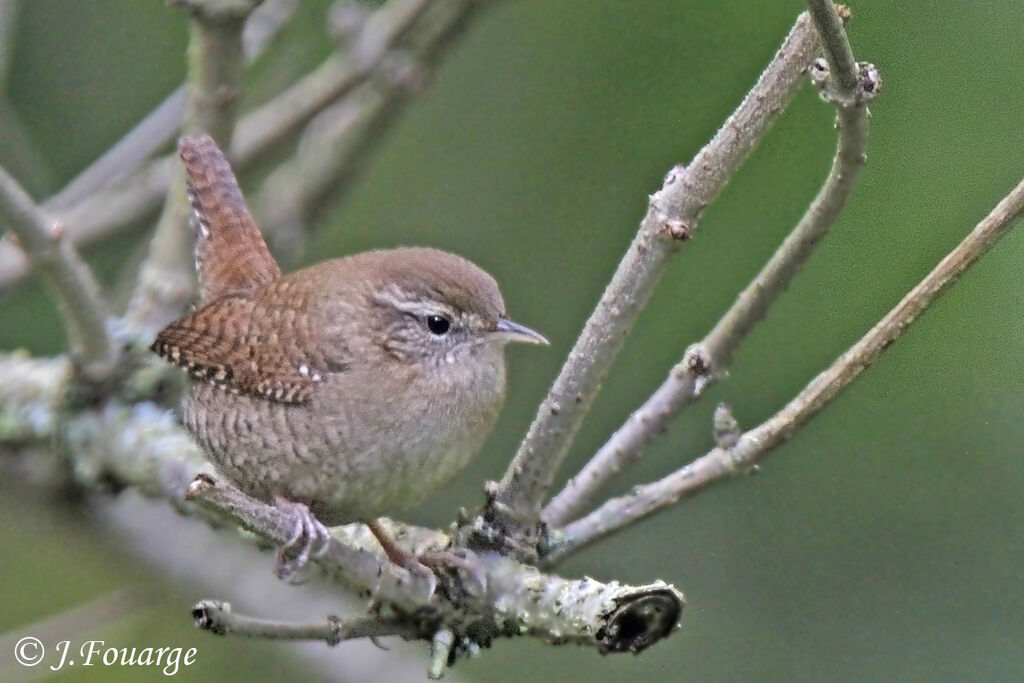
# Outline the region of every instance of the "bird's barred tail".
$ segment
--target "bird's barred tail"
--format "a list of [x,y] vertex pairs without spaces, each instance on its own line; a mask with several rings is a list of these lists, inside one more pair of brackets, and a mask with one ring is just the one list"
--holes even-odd
[[196,266],[201,289],[201,303],[207,303],[227,295],[247,293],[280,277],[281,273],[249,211],[235,177],[225,157],[211,137],[181,138],[178,153],[184,163],[189,198],[198,222],[196,249]]

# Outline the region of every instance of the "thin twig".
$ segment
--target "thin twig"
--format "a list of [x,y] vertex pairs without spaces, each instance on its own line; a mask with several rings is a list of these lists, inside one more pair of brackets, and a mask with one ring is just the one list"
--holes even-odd
[[[658,389],[625,422],[582,469],[546,507],[541,517],[552,527],[562,526],[582,514],[598,493],[628,465],[639,460],[644,450],[684,408],[698,398],[707,387],[725,376],[727,367],[738,347],[807,262],[816,246],[820,244],[850,197],[865,162],[868,120],[866,103],[878,94],[879,82],[873,66],[865,65],[864,72],[875,77],[862,82],[855,76],[848,91],[838,84],[847,82],[846,74],[832,76],[837,83],[830,83],[827,75],[812,70],[812,77],[826,98],[836,107],[839,138],[832,167],[821,189],[801,219],[771,258],[704,339],[689,348]],[[827,46],[844,42],[831,38],[822,42]],[[842,23],[837,20],[832,26],[842,32]]]
[[[243,68],[242,34],[245,20],[257,3],[253,1],[239,2],[232,0],[179,0],[191,11],[188,81],[188,98],[182,132],[188,135],[209,134],[224,148],[229,145],[234,129]],[[152,240],[148,257],[140,269],[137,285],[125,315],[125,321],[129,328],[146,337],[178,315],[192,297],[194,288],[192,268],[193,236],[188,228],[191,209],[185,190],[184,169],[177,163],[173,168],[173,180]]]
[[373,132],[391,118],[393,100],[370,83],[365,83],[342,100],[321,112],[307,126],[293,156],[283,163],[268,176],[252,202],[253,212],[261,225],[274,252],[284,262],[293,261],[305,248],[308,229],[308,220],[325,197],[338,198],[346,188],[348,175],[358,170],[357,164],[352,163],[353,159],[372,149],[383,137]]
[[261,153],[277,144],[331,104],[339,101],[377,73],[384,66],[391,51],[413,31],[421,30],[419,20],[431,0],[392,0],[371,14],[347,44],[287,90],[269,102],[247,115],[239,122],[237,137],[229,155],[236,168],[243,168]]
[[417,34],[409,37],[406,48],[381,55],[377,44],[386,45],[381,39],[373,40],[374,49],[369,53],[374,63],[381,66],[381,76],[365,82],[343,99],[323,111],[308,124],[292,158],[280,166],[267,178],[253,203],[254,211],[277,253],[286,258],[302,250],[308,221],[327,196],[334,202],[350,186],[352,177],[368,165],[362,161],[385,139],[382,131],[396,120],[405,101],[422,87],[431,70],[478,7],[474,0],[446,0],[429,4],[417,19]]
[[64,228],[45,213],[4,169],[0,167],[0,221],[17,237],[35,268],[40,272],[49,284],[60,307],[72,354],[78,364],[87,374],[99,376],[112,369],[116,358],[116,351],[106,328],[107,312],[99,288],[88,267],[79,257],[75,249],[64,236]]
[[110,184],[134,172],[159,149],[168,143],[180,127],[187,101],[186,88],[180,85],[126,134],[63,187],[60,191],[48,198],[42,205],[52,212],[66,211],[78,203],[89,199],[91,195],[101,191]]
[[278,34],[289,22],[300,4],[300,0],[262,0],[258,6],[253,10],[246,21],[242,37],[244,59],[248,63],[255,61],[267,48]]
[[1024,213],[1024,179],[942,261],[863,337],[813,380],[780,411],[757,427],[746,432],[731,449],[716,448],[690,464],[658,481],[635,488],[629,495],[611,499],[590,514],[552,534],[550,552],[544,559],[545,563],[553,564],[593,542],[623,528],[713,484],[747,472],[762,457],[784,442],[799,428],[820,411],[899,338],[921,313],[1014,226]]
[[669,172],[662,188],[650,198],[648,211],[634,239],[569,356],[500,484],[492,492],[492,503],[486,514],[491,524],[521,530],[536,525],[541,504],[579,426],[625,338],[672,256],[692,233],[705,207],[712,201],[768,129],[802,83],[802,75],[818,47],[817,35],[806,12],[800,16],[776,55],[751,90],[713,138],[694,158],[688,167],[679,166]]
[[213,600],[202,600],[193,607],[192,614],[198,628],[220,635],[233,634],[247,637],[276,640],[319,640],[333,646],[345,640],[392,636],[399,636],[408,639],[417,637],[418,632],[408,621],[374,616],[360,617],[342,620],[331,614],[322,622],[304,623],[262,619],[233,612],[230,603]]
[[853,53],[843,26],[843,21],[849,17],[849,10],[844,6],[837,6],[830,0],[806,0],[809,11],[823,43],[825,57],[841,91],[854,95],[857,89],[857,67]]
[[[25,124],[22,114],[8,96],[0,92],[0,158],[6,159],[9,167],[23,185],[35,194],[41,194],[52,186],[54,175],[51,165],[35,139],[31,127]],[[26,272],[28,268],[27,259],[24,259]],[[0,22],[4,21],[4,17],[0,15]]]
[[[146,163],[138,171],[90,196],[66,211],[54,211],[55,218],[66,225],[74,225],[76,229],[68,231],[68,237],[76,247],[86,246],[137,223],[142,219],[155,213],[167,192],[171,174],[172,158],[168,156]],[[24,253],[17,245],[0,240],[0,292],[21,282],[29,274],[29,265]]]
[[[42,205],[51,212],[66,210],[115,181],[137,170],[141,164],[160,148],[168,144],[181,127],[186,107],[186,87],[182,85],[176,89],[117,142],[69,182],[57,193],[47,199]],[[274,37],[287,23],[298,7],[298,0],[265,0],[250,16],[246,22],[242,37],[245,60],[250,63],[263,53]]]
[[36,194],[51,186],[53,172],[45,156],[41,152],[29,128],[25,126],[21,115],[9,96],[8,83],[13,59],[17,45],[20,8],[20,0],[7,0],[0,3],[0,132],[0,155],[20,179],[21,183]]
[[428,677],[432,680],[438,680],[442,678],[447,667],[454,642],[454,635],[449,629],[440,629],[432,636],[430,664],[428,670]]

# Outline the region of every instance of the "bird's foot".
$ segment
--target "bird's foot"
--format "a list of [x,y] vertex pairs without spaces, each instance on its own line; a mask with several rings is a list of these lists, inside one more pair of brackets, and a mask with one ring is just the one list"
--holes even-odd
[[[467,549],[432,551],[417,555],[402,549],[376,520],[365,522],[380,544],[390,561],[425,579],[428,583],[430,596],[436,591],[439,575],[446,570],[454,569],[467,575],[469,579],[463,585],[467,587],[467,591],[476,594],[483,594],[487,588],[486,576],[475,553]],[[472,583],[472,590],[468,589]]]
[[277,550],[275,572],[278,578],[290,584],[300,584],[305,582],[306,578],[304,571],[309,561],[323,556],[328,549],[331,538],[330,531],[316,519],[305,504],[279,497],[274,500],[278,507],[292,514],[294,524],[291,536],[287,542]]
[[426,567],[436,573],[451,569],[458,571],[466,576],[463,586],[470,595],[481,595],[487,591],[487,578],[476,553],[468,549],[462,548],[448,550],[434,551],[422,554],[416,559],[420,565]]

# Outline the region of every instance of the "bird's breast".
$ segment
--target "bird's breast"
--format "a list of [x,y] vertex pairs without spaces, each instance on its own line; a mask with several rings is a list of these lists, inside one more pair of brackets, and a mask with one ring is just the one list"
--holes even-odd
[[435,373],[421,370],[383,374],[358,367],[329,376],[309,401],[299,404],[285,404],[258,397],[236,394],[204,383],[193,386],[184,403],[184,421],[212,462],[234,483],[252,495],[265,498],[278,495],[310,504],[324,521],[332,524],[392,514],[425,498],[459,471],[481,448],[495,422],[503,402],[505,382],[504,363],[496,361],[466,373]]

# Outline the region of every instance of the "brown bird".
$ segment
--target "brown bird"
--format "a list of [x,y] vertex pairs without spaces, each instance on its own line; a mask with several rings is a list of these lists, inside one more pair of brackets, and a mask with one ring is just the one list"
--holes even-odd
[[403,248],[367,252],[326,261],[283,276],[249,212],[228,162],[209,136],[182,140],[178,149],[186,169],[188,192],[198,223],[196,263],[201,290],[199,308],[162,329],[151,348],[165,360],[187,369],[193,381],[183,401],[184,423],[218,470],[250,495],[275,502],[296,516],[294,538],[278,554],[278,574],[287,579],[327,544],[327,525],[366,521],[393,560],[420,571],[424,566],[397,548],[374,520],[421,501],[459,471],[481,448],[500,411],[505,391],[504,345],[511,341],[547,343],[543,336],[508,319],[498,285],[491,276],[462,257],[430,248]]

